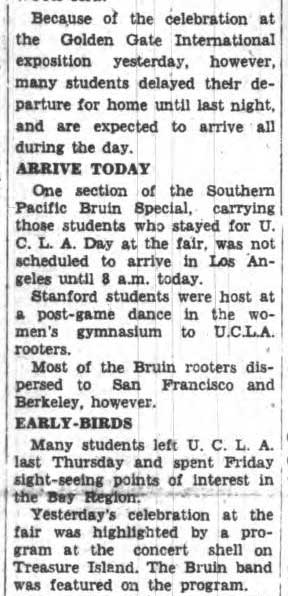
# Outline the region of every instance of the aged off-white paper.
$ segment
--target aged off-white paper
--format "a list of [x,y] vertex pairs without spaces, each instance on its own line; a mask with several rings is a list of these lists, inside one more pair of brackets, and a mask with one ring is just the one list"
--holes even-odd
[[189,596],[212,595],[288,596],[287,470],[288,410],[287,393],[287,144],[286,93],[287,69],[287,7],[283,0],[0,0],[0,105],[1,285],[0,308],[1,340],[1,437],[1,594],[46,596],[100,594],[104,596]]

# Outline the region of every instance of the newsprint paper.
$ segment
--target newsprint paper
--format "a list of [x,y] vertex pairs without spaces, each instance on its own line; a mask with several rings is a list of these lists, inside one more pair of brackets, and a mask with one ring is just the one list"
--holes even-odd
[[0,411],[0,596],[288,596],[288,181],[287,136],[288,0],[0,0],[0,248],[1,252],[0,335],[1,406]]

